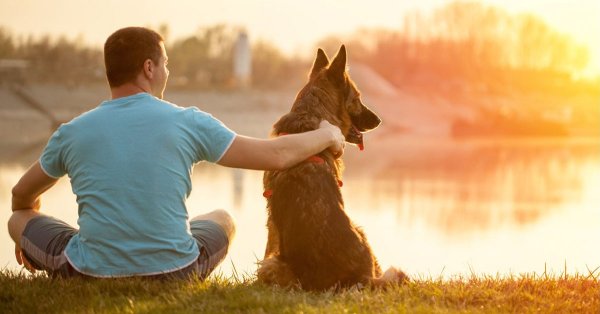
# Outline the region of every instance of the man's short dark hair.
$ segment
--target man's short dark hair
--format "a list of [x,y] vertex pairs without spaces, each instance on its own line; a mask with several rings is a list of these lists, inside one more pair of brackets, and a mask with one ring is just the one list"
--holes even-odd
[[155,31],[141,27],[126,27],[118,30],[108,37],[104,46],[104,56],[106,72],[107,77],[110,87],[117,87],[134,80],[138,73],[142,70],[143,64],[147,59],[151,59],[157,65],[162,54],[160,43],[164,41],[163,37]]

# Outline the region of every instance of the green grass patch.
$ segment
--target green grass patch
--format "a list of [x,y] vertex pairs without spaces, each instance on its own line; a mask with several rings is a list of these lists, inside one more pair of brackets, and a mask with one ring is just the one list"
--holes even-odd
[[507,313],[549,312],[562,313],[600,313],[600,278],[592,272],[588,275],[576,275],[555,277],[543,275],[531,275],[459,278],[450,280],[434,279],[419,279],[402,286],[395,286],[383,291],[353,289],[337,292],[314,293],[266,286],[256,283],[253,277],[226,279],[221,276],[212,276],[206,281],[152,281],[140,279],[51,279],[41,275],[30,276],[3,269],[0,273],[0,313],[237,313],[319,313],[323,312],[336,313],[462,313]]

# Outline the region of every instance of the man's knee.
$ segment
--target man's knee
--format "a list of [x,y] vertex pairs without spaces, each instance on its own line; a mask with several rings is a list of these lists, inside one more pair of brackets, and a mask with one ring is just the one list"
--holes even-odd
[[8,221],[8,230],[11,237],[15,243],[19,242],[22,234],[27,224],[31,219],[41,215],[38,211],[34,210],[18,210],[14,211]]
[[226,210],[222,209],[218,209],[211,212],[194,217],[192,220],[210,220],[215,222],[221,226],[224,229],[230,241],[230,243],[234,236],[235,236],[236,230],[235,222],[233,218]]
[[227,234],[227,235],[230,240],[231,241],[235,235],[236,231],[235,221],[234,220],[232,216],[225,210],[221,209],[218,209],[214,211],[214,212],[218,218],[217,223],[223,227],[223,228]]

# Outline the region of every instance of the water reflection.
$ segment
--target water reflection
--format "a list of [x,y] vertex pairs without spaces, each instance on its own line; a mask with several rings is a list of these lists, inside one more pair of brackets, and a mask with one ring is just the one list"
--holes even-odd
[[[405,152],[420,152],[422,158],[408,158],[406,153],[383,154],[375,149],[379,156],[388,156],[363,173],[365,166],[350,155],[343,190],[347,211],[354,221],[363,227],[382,265],[398,265],[413,274],[445,275],[468,274],[472,271],[491,274],[543,271],[545,265],[559,274],[567,261],[569,272],[586,272],[586,265],[593,269],[600,265],[600,251],[592,249],[600,237],[600,197],[597,192],[600,185],[600,143],[595,142],[555,144],[532,143],[513,145],[454,143],[448,146],[402,147]],[[188,202],[190,217],[217,208],[230,209],[237,220],[238,232],[227,259],[219,270],[225,274],[255,272],[256,262],[262,255],[266,241],[264,200],[262,196],[262,172],[235,170],[202,163],[195,168],[193,176],[193,190]],[[44,199],[44,211],[76,224],[76,205],[67,180],[63,179]],[[21,166],[0,166],[0,205],[5,209],[10,207],[10,189],[24,170]],[[0,265],[16,267],[6,231],[1,236]],[[6,221],[9,211],[3,210],[0,219]],[[362,159],[370,158],[367,153]]]
[[[362,195],[356,198],[360,208],[368,208],[375,212],[386,204],[395,208],[398,215],[398,224],[412,224],[419,219],[448,236],[461,236],[493,230],[500,225],[513,225],[523,227],[564,208],[564,204],[575,204],[580,203],[584,193],[590,187],[598,184],[599,173],[600,146],[597,142],[575,143],[561,146],[535,145],[529,142],[525,145],[466,145],[449,148],[420,148],[425,157],[417,160],[390,160],[367,180],[359,181],[349,196]],[[414,146],[405,150],[415,150]],[[585,207],[592,204],[581,204]]]

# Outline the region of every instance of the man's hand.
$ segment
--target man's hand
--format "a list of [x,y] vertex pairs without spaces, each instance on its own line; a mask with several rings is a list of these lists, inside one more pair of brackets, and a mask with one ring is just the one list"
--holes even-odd
[[35,268],[31,265],[24,255],[19,245],[20,244],[15,244],[15,256],[18,264],[20,265],[24,265],[25,268],[32,273],[36,272]]
[[332,142],[328,149],[333,155],[336,159],[339,158],[343,155],[345,146],[345,138],[341,131],[338,127],[331,124],[326,120],[322,120],[319,125],[319,129],[325,129],[331,132]]
[[12,188],[12,211],[27,209],[39,210],[41,206],[40,196],[46,191],[54,185],[55,185],[58,179],[50,177],[43,171],[38,161],[33,164],[21,178],[17,184]]

